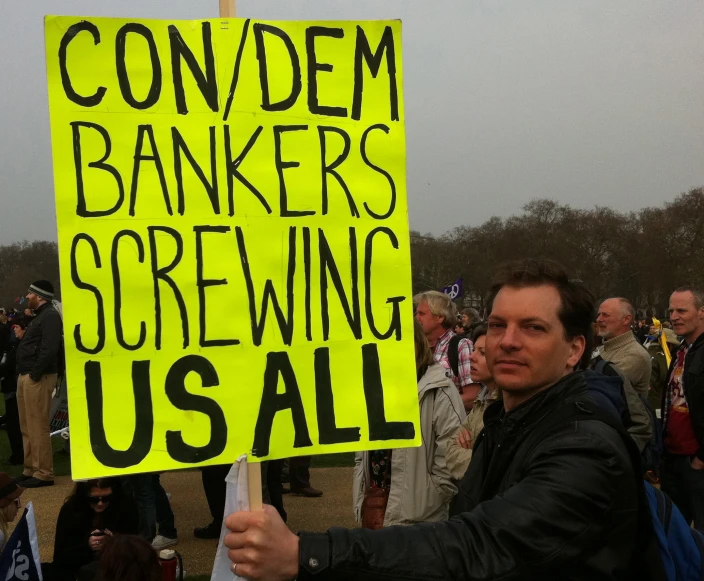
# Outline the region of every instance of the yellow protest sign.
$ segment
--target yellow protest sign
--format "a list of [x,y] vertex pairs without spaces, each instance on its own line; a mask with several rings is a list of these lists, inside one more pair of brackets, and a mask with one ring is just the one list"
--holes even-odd
[[49,16],[45,19],[46,49],[67,363],[73,478],[165,470],[231,462],[244,452],[254,460],[321,453],[420,445],[413,339],[409,237],[407,215],[400,22],[262,22],[244,19],[188,21],[136,20]]

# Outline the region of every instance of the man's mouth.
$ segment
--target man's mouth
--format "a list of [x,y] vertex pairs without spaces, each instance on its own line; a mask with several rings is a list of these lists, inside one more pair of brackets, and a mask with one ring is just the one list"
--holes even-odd
[[509,359],[504,359],[506,360],[498,360],[495,364],[507,367],[512,367],[525,366],[526,364],[521,361]]

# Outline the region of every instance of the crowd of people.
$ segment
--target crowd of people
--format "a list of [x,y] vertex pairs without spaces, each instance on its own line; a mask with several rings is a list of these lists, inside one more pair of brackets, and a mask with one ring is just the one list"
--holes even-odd
[[[293,534],[286,528],[285,493],[318,498],[323,493],[310,485],[310,457],[266,462],[262,468],[266,509],[259,513],[235,513],[225,520],[233,573],[252,579],[487,579],[504,578],[641,579],[646,574],[642,500],[638,490],[644,477],[667,492],[687,522],[704,530],[704,395],[704,292],[694,287],[677,287],[670,298],[669,321],[641,317],[627,298],[609,297],[596,304],[590,292],[550,261],[523,261],[498,271],[485,318],[473,309],[459,310],[444,293],[429,291],[414,296],[414,345],[422,444],[419,448],[367,451],[356,454],[351,503],[359,529]],[[139,566],[139,574],[147,575],[158,551],[178,543],[174,514],[158,473],[78,482],[58,515],[53,563],[44,564],[45,580],[116,579]],[[23,464],[23,474],[14,481],[0,472],[0,547],[5,543],[25,489],[53,485],[54,477],[48,423],[50,402],[61,368],[62,323],[49,281],[38,281],[29,286],[27,313],[0,312],[1,378],[12,464]],[[203,487],[212,521],[193,531],[196,538],[219,538],[223,525],[227,465],[202,468]],[[119,555],[134,556],[120,565]]]

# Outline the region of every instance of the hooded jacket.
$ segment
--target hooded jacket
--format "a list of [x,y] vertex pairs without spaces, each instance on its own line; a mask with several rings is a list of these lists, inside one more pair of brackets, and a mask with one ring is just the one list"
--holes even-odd
[[[465,416],[464,406],[456,387],[446,376],[443,366],[436,363],[430,365],[418,383],[418,395],[420,410],[420,424],[423,443],[419,448],[393,449],[391,461],[391,482],[383,526],[406,525],[421,522],[434,522],[447,519],[449,515],[449,503],[457,492],[445,460],[446,450]],[[361,523],[361,510],[366,488],[370,486],[369,452],[357,453],[353,490],[353,502],[356,523]]]

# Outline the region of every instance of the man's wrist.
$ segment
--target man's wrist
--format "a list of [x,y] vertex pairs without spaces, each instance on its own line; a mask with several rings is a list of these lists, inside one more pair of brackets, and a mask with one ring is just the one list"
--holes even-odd
[[314,579],[317,575],[330,567],[331,563],[331,540],[328,533],[311,533],[301,532],[299,535],[299,543],[298,580],[303,581],[307,579]]

